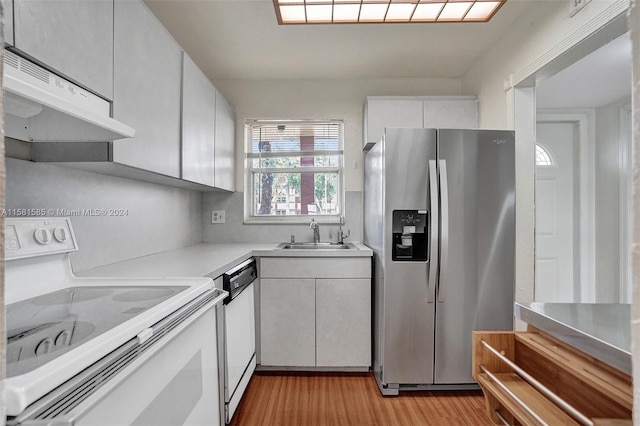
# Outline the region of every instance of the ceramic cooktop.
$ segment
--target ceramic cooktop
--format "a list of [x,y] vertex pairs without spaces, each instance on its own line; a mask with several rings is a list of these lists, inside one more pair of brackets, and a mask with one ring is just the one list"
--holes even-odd
[[8,305],[6,310],[7,328],[7,378],[31,371],[146,311],[188,288],[188,286],[78,286],[55,291]]

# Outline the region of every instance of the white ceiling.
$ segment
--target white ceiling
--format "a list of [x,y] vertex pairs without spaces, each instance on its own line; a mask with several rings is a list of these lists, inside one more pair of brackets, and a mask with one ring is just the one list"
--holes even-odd
[[[145,0],[146,4],[211,80],[232,79],[277,80],[324,79],[462,77],[476,61],[507,33],[519,18],[555,3],[570,0],[508,0],[489,23],[362,24],[308,25],[278,26],[272,0]],[[631,66],[631,50],[629,36],[625,35],[537,86],[537,105],[541,108],[589,108],[598,107],[630,96]]]
[[272,0],[144,0],[149,7],[192,58],[212,80],[229,79],[343,79],[401,77],[462,77],[474,63],[504,35],[519,17],[536,7],[544,7],[545,3],[569,0],[508,0],[489,23],[364,24],[308,25],[278,26]]
[[536,90],[536,107],[541,108],[598,108],[616,101],[631,97],[632,81],[632,53],[629,33],[626,33],[562,71],[537,85]]

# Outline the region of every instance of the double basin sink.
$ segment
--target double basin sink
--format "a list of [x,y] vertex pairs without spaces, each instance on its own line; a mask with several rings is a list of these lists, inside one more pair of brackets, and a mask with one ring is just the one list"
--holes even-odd
[[332,243],[329,242],[325,243],[300,242],[298,243],[282,243],[277,246],[276,249],[283,250],[301,249],[306,250],[358,250],[358,247],[351,243],[344,244]]

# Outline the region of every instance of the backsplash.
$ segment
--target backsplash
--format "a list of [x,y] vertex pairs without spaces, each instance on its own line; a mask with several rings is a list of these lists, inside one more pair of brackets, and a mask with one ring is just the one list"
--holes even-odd
[[[243,212],[244,193],[236,192],[231,194],[223,193],[203,193],[203,212],[202,216],[203,236],[203,242],[214,243],[253,242],[288,242],[291,235],[295,235],[297,242],[312,241],[313,234],[308,224],[299,224],[295,225],[289,224],[252,224],[248,225],[243,223],[244,211]],[[351,242],[362,242],[362,191],[347,191],[345,195],[345,220],[344,231],[350,230],[351,236],[344,241]],[[338,226],[321,224],[320,229],[321,241],[336,241]],[[226,210],[226,224],[211,224],[211,210]]]
[[199,192],[93,173],[62,167],[6,158],[6,211],[11,217],[22,213],[13,209],[44,209],[48,216],[70,216],[80,250],[71,254],[73,270],[78,271],[199,243],[202,241],[202,196]]

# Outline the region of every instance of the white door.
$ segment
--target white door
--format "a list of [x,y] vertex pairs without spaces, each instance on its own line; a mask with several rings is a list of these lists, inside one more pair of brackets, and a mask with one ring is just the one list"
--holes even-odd
[[[574,264],[579,258],[574,241],[574,230],[577,223],[575,206],[579,204],[574,189],[578,181],[574,176],[579,176],[579,164],[577,160],[577,133],[573,122],[538,122],[536,128],[536,137],[539,150],[545,150],[537,155],[536,172],[536,248],[535,281],[535,302],[574,302]],[[549,158],[546,162],[544,156],[545,152]]]

